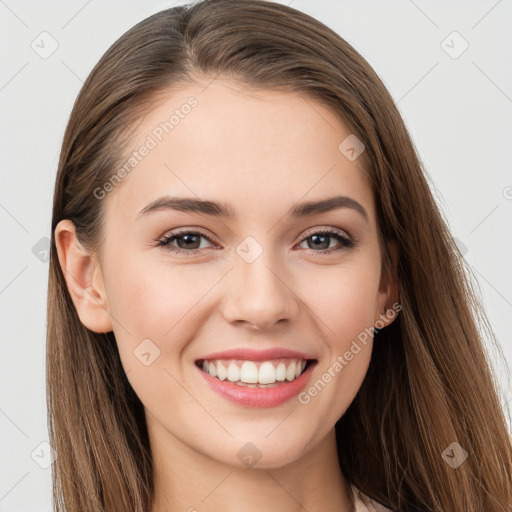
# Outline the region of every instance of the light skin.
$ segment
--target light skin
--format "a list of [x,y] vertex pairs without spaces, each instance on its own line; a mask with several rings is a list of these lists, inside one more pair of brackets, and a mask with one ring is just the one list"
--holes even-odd
[[[374,343],[371,337],[352,360],[306,405],[294,398],[276,407],[261,408],[236,405],[211,390],[194,367],[194,361],[210,353],[235,348],[288,348],[308,353],[319,361],[311,374],[310,386],[349,349],[358,335],[376,324],[387,306],[398,300],[395,273],[383,270],[374,199],[357,160],[349,161],[337,147],[351,132],[329,108],[295,93],[240,89],[230,81],[218,79],[210,84],[187,85],[172,93],[147,114],[137,128],[132,149],[138,149],[157,126],[192,96],[199,102],[98,205],[105,209],[105,237],[100,254],[89,253],[77,242],[72,222],[61,221],[55,231],[59,259],[74,303],[83,324],[93,332],[114,332],[126,376],[144,405],[155,466],[156,499],[152,511],[189,510],[220,512],[275,510],[290,512],[331,510],[353,512],[350,491],[338,465],[334,426],[353,400],[365,377]],[[138,215],[143,208],[165,194],[228,203],[236,215],[230,219],[164,209]],[[351,197],[367,210],[368,220],[353,208],[342,208],[301,218],[287,217],[288,211],[299,203],[339,196]],[[179,237],[169,244],[184,253],[172,253],[168,246],[157,246],[157,242],[178,229],[204,233],[186,244]],[[159,348],[160,354],[149,366],[142,363],[133,353],[145,338]],[[236,454],[249,441],[257,447],[262,456],[253,467],[244,466]],[[250,235],[263,252],[249,264],[236,249]],[[333,236],[312,240],[312,236],[328,228],[358,243],[349,249]],[[394,269],[396,265],[396,247],[389,246]]]

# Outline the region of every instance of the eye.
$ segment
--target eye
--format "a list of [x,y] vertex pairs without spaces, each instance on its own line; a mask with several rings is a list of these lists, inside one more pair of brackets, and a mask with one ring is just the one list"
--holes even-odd
[[[330,254],[331,252],[351,248],[356,246],[356,242],[353,240],[347,237],[340,232],[331,228],[312,232],[303,239],[301,243],[311,240],[313,244],[307,244],[311,247],[319,249],[327,249],[329,250],[318,251],[313,251],[313,253],[317,253],[320,255]],[[331,248],[329,249],[330,243],[329,239],[334,239],[338,240],[340,247]]]
[[[201,244],[200,238],[213,242],[210,238],[198,231],[180,231],[182,232],[172,233],[158,241],[157,245],[165,248],[175,253],[183,253],[189,255],[193,255],[200,252]],[[178,241],[178,247],[171,245],[173,241]]]
[[[164,247],[168,250],[177,254],[182,253],[190,256],[201,252],[201,239],[207,240],[208,242],[213,243],[212,239],[201,232],[192,230],[186,231],[175,232],[170,234],[157,241],[157,246]],[[352,248],[357,245],[355,241],[347,237],[337,230],[330,228],[328,229],[310,232],[306,237],[302,239],[302,243],[312,240],[312,244],[308,244],[311,248],[322,249],[322,251],[312,251],[321,255],[325,255],[335,251]],[[329,239],[335,238],[339,243],[339,247],[329,248],[330,244]],[[178,247],[171,244],[177,242]]]

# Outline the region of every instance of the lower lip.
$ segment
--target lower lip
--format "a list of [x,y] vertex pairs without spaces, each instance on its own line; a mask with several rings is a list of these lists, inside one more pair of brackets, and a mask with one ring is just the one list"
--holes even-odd
[[306,385],[317,362],[313,361],[309,366],[300,376],[292,381],[285,382],[274,387],[268,388],[246,387],[238,385],[229,381],[222,381],[213,377],[196,366],[197,369],[211,388],[226,399],[236,404],[251,407],[272,407],[277,406],[289,400],[300,393]]

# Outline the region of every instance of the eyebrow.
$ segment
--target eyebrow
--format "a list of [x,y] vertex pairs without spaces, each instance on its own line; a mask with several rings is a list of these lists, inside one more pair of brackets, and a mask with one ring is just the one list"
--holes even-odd
[[[184,197],[163,196],[150,203],[139,212],[138,218],[153,212],[163,210],[172,210],[191,213],[205,214],[210,216],[231,219],[235,217],[235,211],[229,204]],[[287,215],[293,218],[302,218],[343,208],[349,208],[355,210],[364,218],[366,222],[369,222],[369,215],[363,206],[355,200],[347,196],[336,196],[329,198],[315,201],[305,202],[295,205],[288,211]]]

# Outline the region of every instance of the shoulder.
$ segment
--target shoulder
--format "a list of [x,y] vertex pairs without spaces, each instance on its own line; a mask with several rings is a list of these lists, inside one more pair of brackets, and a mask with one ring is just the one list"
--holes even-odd
[[394,512],[381,504],[376,501],[371,499],[353,485],[350,486],[354,502],[355,508],[355,512]]
[[390,509],[383,506],[383,505],[367,496],[358,489],[355,486],[351,485],[352,494],[354,499],[355,508],[355,512],[430,512],[425,508],[408,507],[407,509],[402,509],[399,511],[394,511]]

